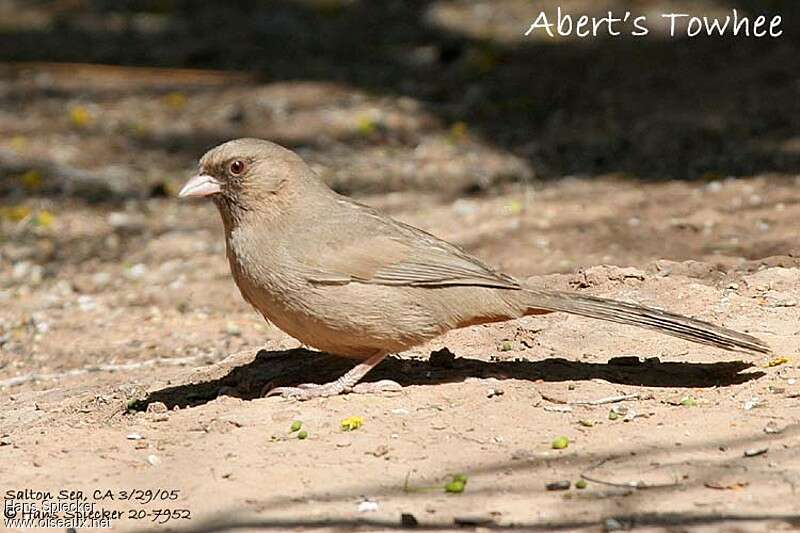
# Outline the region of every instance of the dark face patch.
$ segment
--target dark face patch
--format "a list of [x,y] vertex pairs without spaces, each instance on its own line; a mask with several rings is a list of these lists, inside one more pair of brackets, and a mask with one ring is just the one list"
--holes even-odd
[[233,156],[219,162],[210,162],[203,166],[201,172],[211,175],[219,181],[223,190],[223,196],[227,193],[234,193],[240,190],[248,175],[255,161],[251,158]]
[[201,164],[201,173],[207,174],[219,181],[221,190],[213,199],[218,206],[227,210],[234,209],[241,211],[247,211],[242,201],[242,193],[250,172],[256,161],[252,158],[232,155],[223,159],[210,158]]

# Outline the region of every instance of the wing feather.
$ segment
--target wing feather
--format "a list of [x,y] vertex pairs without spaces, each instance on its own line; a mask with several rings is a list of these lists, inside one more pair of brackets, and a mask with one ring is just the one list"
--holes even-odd
[[323,253],[308,261],[307,278],[314,283],[325,284],[359,283],[398,286],[444,287],[462,285],[514,289],[522,288],[516,280],[489,267],[460,248],[423,231],[380,215],[371,209],[352,202],[355,216],[368,224],[362,224],[352,221],[350,227],[368,227],[372,230],[367,234],[349,234],[332,236],[332,241],[319,248]]

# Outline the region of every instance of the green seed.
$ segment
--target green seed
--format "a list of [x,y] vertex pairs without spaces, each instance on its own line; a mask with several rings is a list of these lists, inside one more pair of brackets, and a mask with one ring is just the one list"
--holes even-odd
[[465,488],[465,482],[458,480],[454,480],[444,485],[445,492],[452,493],[462,493]]
[[509,351],[513,349],[512,343],[509,341],[503,341],[501,345],[500,351],[504,352]]
[[578,421],[580,425],[586,427],[593,427],[594,425],[594,421],[586,419],[582,419]]
[[560,436],[553,440],[552,444],[552,448],[555,449],[563,449],[567,448],[569,444],[569,440],[568,438],[564,436]]
[[575,482],[575,488],[578,489],[585,489],[587,486],[587,482],[583,479],[581,479]]
[[298,432],[297,437],[299,440],[303,440],[307,438],[308,437],[308,433],[304,430]]
[[295,432],[300,430],[302,426],[302,422],[298,420],[296,420],[291,423],[290,430],[290,432]]
[[680,405],[687,407],[693,407],[697,405],[697,404],[696,400],[692,397],[691,396],[687,396],[687,397],[682,398],[680,402]]
[[467,480],[468,479],[466,475],[461,473],[453,476],[453,481],[460,482],[466,484]]
[[618,419],[619,417],[619,416],[615,411],[611,410],[609,412],[608,418],[613,421]]

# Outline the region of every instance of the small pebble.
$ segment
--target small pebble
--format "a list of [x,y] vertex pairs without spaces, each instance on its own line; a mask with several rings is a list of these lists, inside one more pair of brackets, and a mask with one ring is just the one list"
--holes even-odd
[[381,457],[387,455],[389,452],[389,447],[383,444],[380,444],[376,449],[372,451],[367,453],[374,456],[375,457]]
[[78,305],[80,310],[84,312],[88,312],[94,310],[97,306],[96,302],[94,298],[88,295],[82,295],[78,297]]
[[759,398],[755,397],[751,399],[746,401],[745,401],[743,406],[745,410],[751,410],[762,405],[762,401]]
[[167,413],[168,409],[166,405],[162,402],[155,401],[157,402],[152,402],[147,405],[146,412],[152,414],[160,414]]
[[129,269],[127,270],[126,275],[128,278],[133,280],[140,279],[145,275],[147,271],[147,267],[143,264],[139,263],[139,264],[134,265]]
[[745,450],[743,456],[746,457],[753,457],[762,455],[767,453],[769,448],[767,447],[763,447],[759,448],[752,448]]
[[378,511],[379,507],[378,502],[371,500],[364,500],[359,503],[357,508],[358,512],[363,513],[370,512],[374,512]]

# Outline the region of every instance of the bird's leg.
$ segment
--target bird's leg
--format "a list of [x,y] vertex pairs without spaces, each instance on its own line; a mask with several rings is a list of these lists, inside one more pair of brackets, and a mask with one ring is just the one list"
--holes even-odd
[[325,384],[303,384],[296,387],[278,387],[268,391],[267,396],[279,395],[286,398],[292,398],[302,400],[339,395],[346,392],[365,393],[399,390],[401,386],[396,382],[389,380],[383,380],[371,383],[357,384],[369,371],[379,364],[388,354],[379,352],[354,367],[336,380]]

